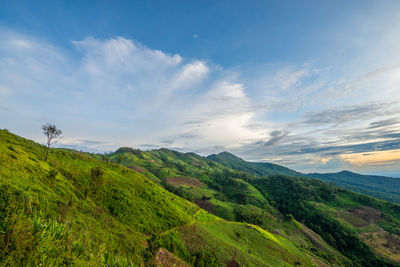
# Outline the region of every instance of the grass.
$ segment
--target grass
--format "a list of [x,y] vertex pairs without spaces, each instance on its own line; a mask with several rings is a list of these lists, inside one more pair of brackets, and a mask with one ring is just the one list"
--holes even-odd
[[167,233],[160,238],[157,245],[165,247],[186,261],[196,266],[223,266],[233,260],[241,266],[292,266],[296,263],[305,266],[312,266],[312,262],[308,255],[300,250],[289,241],[281,237],[276,237],[264,230],[258,230],[251,226],[246,224],[219,220],[213,221],[209,221],[199,222]]
[[[46,147],[4,131],[0,131],[0,238],[0,263],[5,266],[26,265],[134,266],[152,263],[155,255],[162,261],[162,255],[176,262],[175,256],[194,266],[223,266],[230,262],[246,266],[283,266],[294,265],[311,266],[313,261],[327,261],[331,264],[348,264],[352,262],[336,250],[346,242],[356,245],[363,255],[348,254],[356,265],[369,256],[372,262],[385,263],[368,249],[372,247],[379,254],[389,258],[391,251],[384,251],[385,240],[397,240],[400,233],[400,206],[355,193],[331,187],[321,182],[298,178],[276,176],[256,178],[251,175],[230,169],[220,164],[191,153],[181,153],[165,149],[144,152],[126,148],[106,156],[89,154],[66,149],[52,149],[48,161],[43,161]],[[172,185],[165,182],[167,177],[194,177],[203,183],[200,187]],[[182,197],[195,201],[202,200],[216,215],[210,214]],[[366,232],[372,232],[364,242],[370,245],[367,249],[356,237]],[[364,212],[369,211],[376,217],[365,226]],[[300,218],[309,218],[307,226],[299,223],[290,213]],[[388,236],[376,233],[383,227]],[[176,194],[164,190],[160,185],[164,186]]]
[[[216,215],[229,221],[243,222],[259,226],[271,233],[277,232],[281,236],[288,239],[317,261],[327,261],[331,264],[348,264],[352,261],[341,254],[352,258],[355,264],[362,262],[366,259],[381,261],[376,256],[361,244],[356,235],[357,233],[379,229],[381,227],[393,233],[400,231],[400,210],[397,206],[362,195],[339,189],[322,182],[310,179],[281,176],[260,177],[259,173],[245,172],[230,169],[220,161],[216,162],[192,153],[182,153],[166,149],[142,151],[139,157],[137,151],[131,152],[127,149],[110,154],[112,161],[121,163],[126,166],[135,165],[146,169],[161,181],[160,184],[172,192],[196,203]],[[372,224],[367,225],[365,220],[349,211],[364,206],[369,206],[382,211],[383,218]],[[177,184],[173,186],[165,182],[166,177],[193,177],[202,182],[203,186],[193,187]],[[357,245],[365,255],[360,256],[358,252],[353,253],[343,248],[348,242]],[[294,220],[289,222],[283,218],[290,213],[295,214],[297,219],[308,225],[301,225]],[[216,257],[210,252],[202,252],[211,261]],[[314,217],[306,222],[302,218],[315,213]],[[231,247],[226,249],[231,256],[236,249]],[[335,228],[332,233],[326,234],[326,229]],[[316,232],[324,236],[325,240],[320,237]],[[337,243],[333,236],[340,239]],[[267,164],[261,168],[269,168]],[[206,236],[205,229],[201,233]],[[192,255],[186,251],[186,255]],[[223,257],[223,253],[217,257]]]
[[[32,263],[36,264],[59,265],[72,262],[84,265],[96,265],[104,263],[106,254],[107,261],[139,263],[143,261],[143,254],[148,235],[167,230],[194,220],[194,215],[198,207],[168,192],[141,175],[117,164],[97,160],[88,154],[62,149],[52,149],[48,162],[43,161],[45,150],[43,146],[4,131],[0,131],[0,233],[8,241],[0,245],[0,261],[6,265]],[[90,172],[95,168],[101,168],[101,179],[96,181]]]
[[[224,255],[224,251],[236,251],[237,253],[236,261],[241,265],[259,266],[262,263],[273,266],[285,266],[294,265],[295,262],[300,262],[305,266],[311,266],[311,261],[305,254],[298,249],[290,242],[281,237],[276,236],[260,228],[246,224],[241,224],[230,222],[221,222],[217,223],[209,224],[203,224],[198,227],[209,234],[204,236],[209,240],[207,244],[222,243],[217,241],[222,240],[225,247],[219,249],[220,256],[219,257],[228,261],[230,260],[229,255]],[[248,252],[252,257],[244,257]],[[216,246],[212,248],[217,249]]]
[[[283,266],[292,265],[297,261],[306,266],[311,265],[310,259],[294,245],[280,237],[276,237],[279,242],[267,238],[268,232],[262,232],[244,223],[228,222],[201,209],[192,203],[167,191],[154,182],[174,174],[182,175],[182,171],[174,171],[169,167],[161,167],[163,161],[153,156],[137,154],[130,156],[129,165],[133,162],[143,169],[152,170],[156,167],[160,176],[148,177],[136,171],[112,162],[101,156],[64,149],[52,149],[48,161],[44,161],[45,147],[34,142],[20,137],[0,129],[0,237],[5,242],[0,242],[0,266],[17,266],[21,265],[48,266],[74,265],[79,266],[137,266],[151,263],[156,254],[158,260],[170,252],[176,255],[165,257],[179,263],[175,256],[195,266],[221,266],[232,260],[246,266],[274,265]],[[190,155],[189,159],[175,159],[168,157],[172,164],[188,164],[186,160],[206,171],[210,171],[210,166],[201,163],[196,156]],[[207,194],[213,196],[216,191],[203,187],[195,188],[199,195]],[[190,241],[188,233],[201,238]],[[204,182],[208,179],[200,174],[198,178]],[[261,197],[256,192],[252,192],[255,198]],[[219,201],[226,207],[228,202]]]

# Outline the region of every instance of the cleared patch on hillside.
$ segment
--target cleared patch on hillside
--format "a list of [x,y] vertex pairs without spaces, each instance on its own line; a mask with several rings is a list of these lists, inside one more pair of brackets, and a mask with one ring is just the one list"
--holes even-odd
[[215,213],[214,209],[214,205],[207,199],[203,198],[201,199],[193,200],[195,201],[193,202],[201,208],[209,212],[214,214]]
[[377,232],[365,232],[360,234],[359,237],[371,247],[376,253],[393,261],[400,264],[400,236],[395,234],[390,233],[386,231],[382,230]]
[[127,168],[134,170],[140,173],[144,173],[146,170],[143,168],[136,166],[128,166]]
[[158,266],[163,267],[189,267],[190,265],[183,261],[167,250],[163,248],[160,248],[157,252],[154,258],[154,265],[158,267]]
[[198,179],[191,177],[169,177],[165,178],[166,182],[174,186],[182,186],[194,187],[199,187],[203,184]]
[[373,223],[374,223],[382,218],[382,212],[379,210],[371,207],[363,206],[363,207],[351,209],[346,211],[337,211],[336,214],[338,217],[342,219],[356,227],[365,227]]
[[362,207],[351,210],[355,215],[361,218],[371,224],[372,223],[374,223],[382,218],[382,212],[379,210],[372,207],[371,207],[366,206]]

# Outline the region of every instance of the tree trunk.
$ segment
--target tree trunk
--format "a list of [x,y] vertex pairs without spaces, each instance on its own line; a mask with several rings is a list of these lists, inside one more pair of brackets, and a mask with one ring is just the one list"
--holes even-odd
[[50,149],[50,145],[48,144],[46,152],[45,162],[46,160],[47,162],[49,150]]

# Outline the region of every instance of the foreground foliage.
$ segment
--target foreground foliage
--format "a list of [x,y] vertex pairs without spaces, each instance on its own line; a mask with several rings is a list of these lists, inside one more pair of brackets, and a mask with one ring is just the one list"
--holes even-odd
[[[84,266],[108,266],[167,265],[223,266],[230,263],[246,266],[260,266],[270,265],[287,266],[294,265],[311,266],[318,256],[304,251],[286,238],[248,223],[229,222],[200,209],[197,205],[169,192],[152,181],[161,181],[158,173],[147,171],[148,178],[139,172],[110,161],[105,157],[64,149],[51,149],[48,161],[45,161],[46,147],[12,134],[4,130],[0,130],[0,266],[67,266],[71,265]],[[261,197],[260,203],[268,204]]]

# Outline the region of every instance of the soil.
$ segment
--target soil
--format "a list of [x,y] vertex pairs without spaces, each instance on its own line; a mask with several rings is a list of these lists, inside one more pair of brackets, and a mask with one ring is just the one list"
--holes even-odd
[[356,227],[365,227],[376,222],[382,218],[382,212],[379,210],[372,207],[364,206],[362,207],[356,208],[345,211],[337,211],[336,214],[339,217]]
[[368,222],[369,222],[369,224],[373,223],[381,219],[382,217],[382,212],[379,210],[372,207],[365,206],[363,207],[362,207],[350,210],[350,212],[354,213],[357,216]]
[[208,201],[210,200],[204,199],[196,199],[198,200],[194,200],[194,203],[198,205],[201,208],[209,212],[214,214],[214,208],[213,210],[214,205],[213,204]]
[[237,252],[235,248],[234,254],[232,258],[226,265],[226,267],[240,267],[240,266],[235,260],[235,259]]
[[165,178],[166,182],[174,186],[184,186],[195,187],[199,187],[203,184],[198,179],[191,177],[169,177]]
[[399,264],[400,262],[400,253],[399,255],[400,247],[400,236],[395,234],[390,233],[384,230],[376,232],[366,232],[359,234],[360,238],[369,245],[371,246],[376,253],[393,261]]
[[167,250],[163,248],[160,248],[157,252],[154,258],[154,264],[155,266],[170,267],[189,267],[190,265],[185,262],[174,255]]
[[146,171],[146,170],[140,167],[136,166],[128,166],[128,168],[136,171],[140,173],[142,173]]

